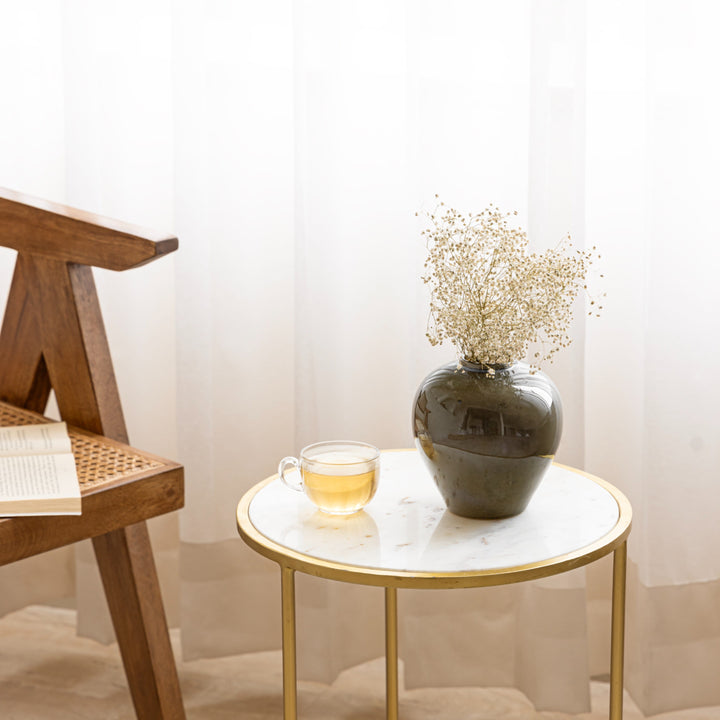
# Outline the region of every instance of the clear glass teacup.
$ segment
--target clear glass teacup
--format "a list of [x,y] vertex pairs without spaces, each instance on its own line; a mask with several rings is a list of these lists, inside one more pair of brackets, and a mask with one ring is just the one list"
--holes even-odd
[[[322,512],[338,515],[348,515],[363,509],[375,495],[379,479],[380,452],[377,447],[365,443],[352,441],[326,441],[310,445],[302,449],[299,459],[294,457],[284,457],[279,464],[278,473],[282,481],[289,487],[306,495]],[[299,477],[286,477],[286,471],[290,466],[299,471]]]

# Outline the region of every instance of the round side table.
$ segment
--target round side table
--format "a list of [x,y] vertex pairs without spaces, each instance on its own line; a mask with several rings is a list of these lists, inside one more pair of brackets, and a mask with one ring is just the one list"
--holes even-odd
[[622,493],[605,481],[569,467],[553,464],[526,510],[516,517],[497,520],[466,519],[450,513],[416,451],[383,451],[378,493],[365,510],[347,517],[327,515],[317,510],[304,495],[286,488],[275,475],[253,487],[242,498],[237,509],[238,531],[252,549],[278,563],[281,571],[284,719],[297,720],[297,700],[294,575],[297,571],[327,579],[385,587],[386,667],[387,720],[398,719],[397,588],[433,589],[479,587],[520,582],[566,572],[614,552],[612,594],[610,720],[622,719],[626,557],[626,543],[631,527],[631,505]]

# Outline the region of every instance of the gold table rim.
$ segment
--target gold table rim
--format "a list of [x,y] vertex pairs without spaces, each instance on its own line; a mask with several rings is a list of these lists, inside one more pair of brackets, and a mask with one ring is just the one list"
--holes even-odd
[[[562,573],[589,564],[613,551],[628,539],[632,523],[632,508],[626,496],[609,482],[582,470],[558,463],[552,465],[581,475],[596,483],[612,496],[618,506],[618,520],[611,530],[593,542],[576,550],[529,564],[492,569],[448,572],[429,572],[390,570],[329,561],[296,551],[266,537],[253,525],[249,515],[250,504],[255,496],[265,487],[277,479],[278,475],[274,474],[249,489],[238,503],[236,515],[238,532],[247,545],[260,554],[283,566],[307,574],[339,581],[372,586],[425,589],[481,587],[515,583]],[[418,452],[410,450],[386,450],[382,452]]]

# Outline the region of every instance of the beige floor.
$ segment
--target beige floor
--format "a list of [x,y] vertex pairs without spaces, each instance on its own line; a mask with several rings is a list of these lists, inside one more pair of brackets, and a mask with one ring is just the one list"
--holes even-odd
[[[117,720],[134,718],[116,645],[108,647],[75,636],[73,611],[34,606],[0,619],[0,720]],[[189,720],[280,720],[282,712],[280,653],[272,652],[229,658],[179,663],[182,686]],[[576,716],[553,713],[536,713],[520,693],[510,690],[454,689],[410,691],[401,693],[401,720],[565,720],[571,717],[584,720],[599,720],[607,717],[607,684],[593,683],[593,712]],[[384,661],[376,660],[342,674],[332,686],[301,682],[299,692],[300,717],[315,720],[382,720],[384,716]],[[655,717],[664,720],[720,720],[720,707],[673,713]],[[625,720],[639,720],[643,717],[628,698],[626,702]]]

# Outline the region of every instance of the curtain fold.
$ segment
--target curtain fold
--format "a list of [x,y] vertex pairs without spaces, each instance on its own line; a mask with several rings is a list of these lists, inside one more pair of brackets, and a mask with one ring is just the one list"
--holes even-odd
[[[720,251],[714,200],[718,195],[720,100],[715,74],[720,52],[714,36],[720,9],[708,0],[609,1],[333,0],[131,0],[121,5],[78,0],[1,1],[0,185],[179,235],[180,252],[132,273],[97,272],[97,281],[131,440],[139,447],[182,461],[186,468],[186,509],[151,525],[170,620],[179,625],[187,659],[279,648],[279,581],[276,566],[251,552],[236,535],[234,509],[242,493],[275,471],[278,459],[313,441],[346,436],[388,448],[412,446],[410,410],[415,389],[428,371],[454,357],[452,348],[431,348],[424,337],[429,298],[420,279],[425,252],[415,211],[433,208],[436,194],[462,211],[478,211],[491,202],[518,213],[536,248],[552,247],[569,232],[575,245],[601,253],[590,284],[605,296],[601,318],[589,318],[580,298],[571,332],[575,342],[546,369],[562,392],[566,422],[558,460],[593,472],[620,487],[634,504],[634,528],[629,541],[627,687],[645,714],[720,702],[712,668],[720,666],[720,555],[707,549],[720,547],[717,418],[720,391],[714,380]],[[516,686],[540,709],[581,712],[589,708],[588,679],[609,669],[610,564],[606,561],[576,572],[526,585],[449,593],[400,593],[400,646],[406,686],[474,684]],[[382,654],[382,592],[301,577],[297,590],[300,676],[330,682],[344,669]],[[88,546],[0,569],[0,580],[18,590],[0,600],[0,612],[77,593],[80,631],[106,641],[113,637]],[[7,290],[13,252],[0,252],[0,290]]]
[[625,490],[634,508],[634,528],[630,538],[627,687],[646,715],[693,705],[719,705],[720,689],[708,675],[720,664],[717,603],[718,555],[709,550],[720,544],[717,421],[720,392],[713,378],[718,346],[716,313],[720,256],[714,207],[720,184],[714,168],[720,156],[720,141],[715,129],[720,118],[720,95],[710,75],[720,60],[720,50],[708,35],[720,19],[720,8],[708,3],[588,3],[587,130],[587,164],[586,225],[589,243],[601,247],[607,265],[605,311],[602,322],[588,324],[585,371],[587,379],[585,401],[587,469],[610,479]]

